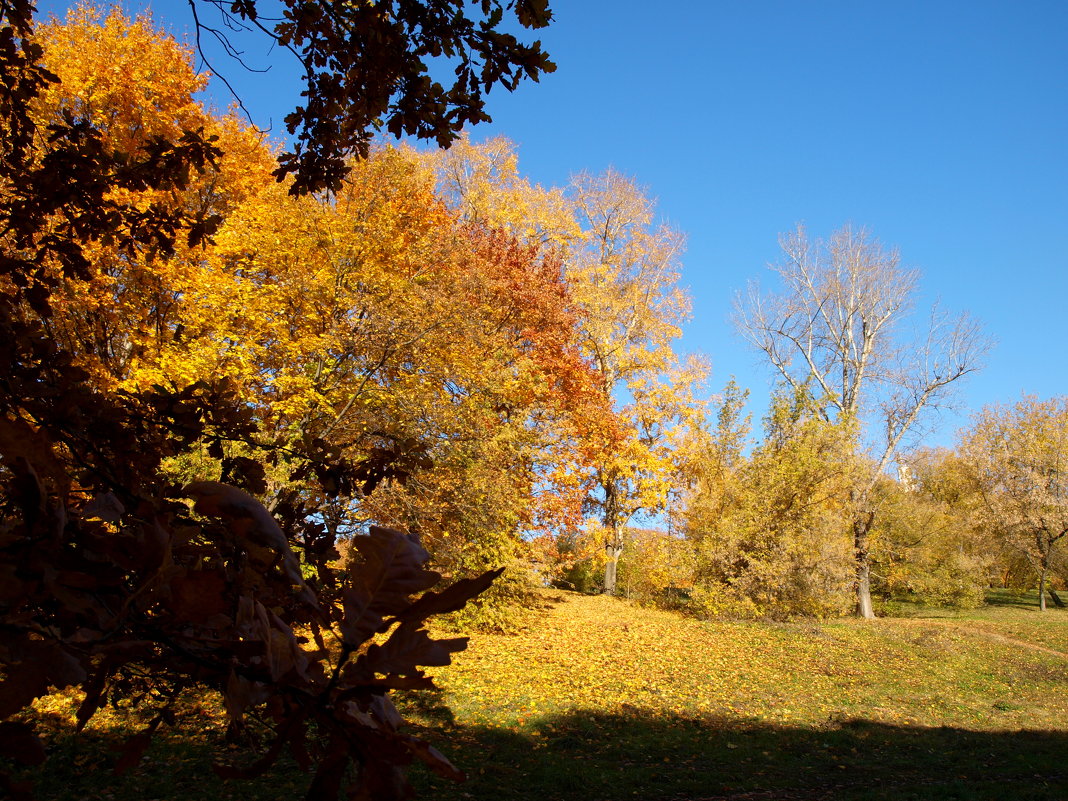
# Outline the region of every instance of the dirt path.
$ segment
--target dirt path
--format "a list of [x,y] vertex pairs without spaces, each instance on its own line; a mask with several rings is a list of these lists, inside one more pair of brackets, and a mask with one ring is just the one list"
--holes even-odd
[[969,634],[989,640],[1033,651],[1041,652],[1068,659],[1068,653],[1036,643],[1030,642],[957,620],[901,618],[890,618],[893,623],[920,627],[924,625],[948,629]]

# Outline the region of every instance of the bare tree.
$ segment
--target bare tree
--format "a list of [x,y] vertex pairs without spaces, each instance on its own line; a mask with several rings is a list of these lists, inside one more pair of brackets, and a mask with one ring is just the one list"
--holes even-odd
[[752,283],[746,296],[737,298],[735,322],[742,335],[767,357],[776,372],[795,390],[805,385],[819,400],[826,420],[852,419],[869,425],[872,471],[853,493],[853,531],[858,615],[874,618],[870,595],[868,536],[875,518],[871,493],[880,475],[887,469],[907,434],[915,429],[923,413],[945,403],[955,382],[979,368],[989,344],[976,323],[965,314],[950,316],[934,307],[921,341],[905,345],[900,329],[902,321],[909,315],[919,276],[918,271],[902,267],[897,249],[887,251],[865,230],[846,226],[836,231],[827,242],[810,240],[802,226],[779,240],[786,259],[773,267],[785,290],[780,294],[764,294]]

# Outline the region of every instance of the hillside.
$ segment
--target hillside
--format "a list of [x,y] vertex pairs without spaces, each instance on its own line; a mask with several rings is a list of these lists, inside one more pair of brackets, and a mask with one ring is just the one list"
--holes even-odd
[[445,691],[437,708],[424,709],[424,722],[447,723],[463,744],[448,751],[472,776],[461,788],[435,787],[446,798],[618,799],[623,798],[1048,798],[1068,798],[1068,771],[1061,770],[1068,735],[1068,613],[1054,611],[1040,617],[1033,607],[1001,605],[970,613],[879,620],[868,624],[851,620],[780,625],[697,621],[612,599],[563,593],[552,596],[545,614],[521,636],[477,635],[455,664],[437,675]]
[[[421,733],[469,774],[461,786],[419,774],[413,778],[423,798],[455,800],[601,801],[664,799],[683,801],[944,799],[1058,801],[1068,798],[1068,612],[1054,609],[1041,616],[1034,607],[1002,597],[996,605],[966,613],[912,611],[913,617],[782,624],[698,621],[601,596],[546,593],[543,608],[519,635],[476,634],[452,666],[436,670],[441,693],[404,699],[402,705]],[[309,780],[289,761],[259,780],[216,782],[209,769],[219,744],[219,705],[205,697],[186,706],[180,731],[163,729],[142,764],[117,779],[112,773],[117,745],[143,724],[114,710],[100,715],[85,738],[53,737],[48,772],[39,777],[39,798],[108,801],[237,801],[289,801],[303,796]],[[37,705],[41,719],[69,718],[74,706],[60,697]],[[235,762],[247,759],[235,748]]]

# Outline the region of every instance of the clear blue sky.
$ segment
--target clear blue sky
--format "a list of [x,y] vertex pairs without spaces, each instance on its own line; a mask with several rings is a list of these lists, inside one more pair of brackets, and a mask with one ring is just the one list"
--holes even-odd
[[[1028,392],[1045,397],[1068,392],[1065,320],[1068,315],[1068,3],[1063,0],[927,0],[650,3],[636,0],[555,0],[555,24],[538,34],[559,67],[556,73],[513,94],[494,92],[489,102],[494,124],[473,129],[474,140],[500,133],[519,143],[521,170],[541,185],[563,184],[573,172],[613,167],[633,176],[658,198],[661,215],[688,235],[684,280],[693,297],[694,315],[682,347],[709,355],[717,389],[732,375],[752,390],[756,418],[765,406],[771,375],[733,333],[728,321],[733,295],[752,278],[769,279],[765,264],[778,258],[777,235],[800,222],[822,237],[846,221],[869,227],[884,244],[899,246],[904,262],[923,271],[919,312],[936,300],[949,309],[970,311],[997,342],[985,369],[962,388],[963,416],[946,415],[928,441],[948,445],[969,411]],[[250,75],[218,56],[213,64],[235,82],[256,122],[281,132],[281,120],[297,101],[298,85],[281,57],[250,48],[246,56],[252,64],[276,64],[267,76]],[[153,13],[179,35],[189,29],[189,8],[177,0],[156,0]],[[221,107],[230,101],[221,85],[213,95]]]

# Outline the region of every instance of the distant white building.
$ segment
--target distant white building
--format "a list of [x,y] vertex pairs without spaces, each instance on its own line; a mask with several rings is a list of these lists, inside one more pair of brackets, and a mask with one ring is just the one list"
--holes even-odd
[[916,490],[916,483],[911,468],[906,464],[902,462],[898,462],[897,467],[898,481],[907,492],[912,492]]

